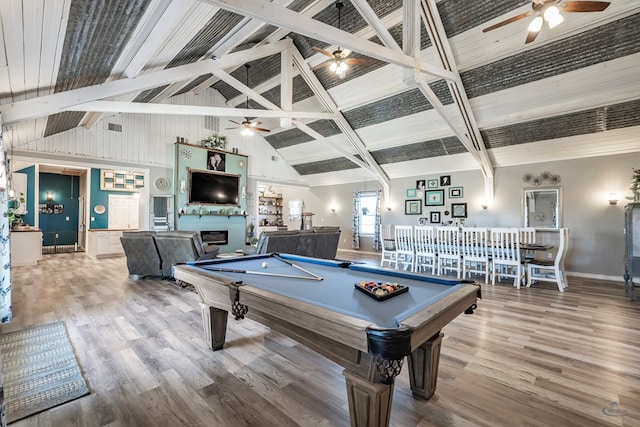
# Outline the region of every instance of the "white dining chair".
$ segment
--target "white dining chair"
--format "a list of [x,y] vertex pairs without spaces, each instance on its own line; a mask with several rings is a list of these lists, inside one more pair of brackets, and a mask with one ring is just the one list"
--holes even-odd
[[395,241],[396,253],[395,268],[398,269],[401,264],[403,270],[413,271],[414,257],[414,247],[413,226],[407,226],[395,225]]
[[395,266],[397,254],[395,244],[395,236],[394,225],[390,224],[380,224],[380,235],[382,240],[382,244],[380,266],[384,267],[384,263],[387,262],[389,267]]
[[461,265],[460,240],[460,229],[456,226],[442,226],[436,228],[437,242],[437,274],[440,275],[444,272],[456,272],[456,277],[461,278]]
[[514,286],[519,289],[522,281],[523,273],[520,250],[520,237],[518,228],[491,228],[491,257],[492,285],[495,285],[496,276],[503,277],[510,277],[514,278]]
[[489,236],[488,229],[483,227],[464,227],[462,230],[462,257],[463,269],[462,274],[463,278],[471,277],[471,274],[480,274],[484,275],[485,283],[488,283],[490,262],[488,245],[489,243]]
[[[520,241],[521,244],[536,244],[536,229],[533,227],[523,227],[519,229]],[[533,250],[524,250],[522,255],[525,260],[530,260],[536,257]]]
[[560,292],[562,292],[569,286],[564,268],[564,261],[568,248],[569,228],[561,228],[559,231],[559,240],[558,249],[554,260],[532,260],[527,265],[527,282],[526,286],[529,287],[536,281],[540,281],[555,282]]
[[414,272],[427,272],[429,269],[431,274],[435,274],[437,265],[437,254],[435,230],[434,226],[415,226],[414,231],[414,243],[415,253]]

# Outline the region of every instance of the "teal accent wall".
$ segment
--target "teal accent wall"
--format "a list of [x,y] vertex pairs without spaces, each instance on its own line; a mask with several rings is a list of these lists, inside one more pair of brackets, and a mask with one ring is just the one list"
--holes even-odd
[[[38,196],[39,218],[39,228],[43,231],[44,237],[44,244],[53,244],[53,238],[49,233],[58,233],[58,244],[72,244],[77,241],[75,233],[78,229],[79,217],[79,203],[78,199],[79,191],[79,177],[75,176],[45,173],[39,173],[39,192]],[[52,193],[52,200],[47,200],[47,193]]]
[[[135,193],[133,192],[100,190],[100,169],[92,168],[91,171],[91,177],[90,200],[91,206],[89,206],[90,217],[95,218],[95,221],[89,221],[89,229],[108,229],[108,217],[109,213],[108,209],[109,205],[109,194],[124,195],[130,195]],[[96,205],[103,205],[106,209],[105,213],[101,214],[95,213],[94,209]]]
[[27,177],[27,191],[26,198],[27,214],[23,216],[23,222],[32,226],[35,225],[35,216],[36,210],[34,207],[35,199],[35,177],[36,179],[35,165],[25,168],[15,172],[24,173]]
[[[176,149],[175,190],[175,209],[177,220],[177,229],[194,231],[213,230],[228,230],[229,244],[221,247],[221,252],[230,252],[244,247],[246,236],[246,219],[243,213],[247,210],[245,197],[247,185],[247,169],[248,157],[243,155],[217,149],[213,149],[178,143],[174,145]],[[229,174],[240,175],[240,197],[238,206],[220,205],[202,205],[202,211],[205,215],[200,215],[201,205],[188,205],[188,199],[189,189],[188,168],[202,170],[207,170],[208,153],[215,151],[225,154],[225,173]],[[180,192],[181,182],[185,183],[185,192]],[[195,210],[196,214],[191,213]]]

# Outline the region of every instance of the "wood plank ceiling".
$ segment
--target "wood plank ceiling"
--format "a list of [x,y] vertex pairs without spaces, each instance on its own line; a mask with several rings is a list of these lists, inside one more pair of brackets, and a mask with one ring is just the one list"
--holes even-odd
[[[263,137],[312,186],[354,181],[373,176],[387,187],[390,179],[446,171],[481,169],[490,192],[494,166],[640,151],[640,3],[636,0],[613,0],[605,11],[594,13],[565,13],[565,22],[553,29],[544,28],[534,43],[524,44],[530,17],[486,33],[482,29],[532,8],[529,0],[350,0],[345,0],[339,21],[334,0],[112,0],[104,3],[87,0],[4,0],[0,7],[0,104],[7,145],[15,138],[29,141],[64,132],[79,126],[93,127],[105,111],[141,112],[175,95],[210,87],[220,92],[233,110],[195,107],[192,113],[233,119],[247,115],[259,118],[272,132]],[[312,47],[333,51],[339,46],[354,51],[349,57],[369,60],[365,65],[352,65],[342,80],[323,65],[328,59]]]

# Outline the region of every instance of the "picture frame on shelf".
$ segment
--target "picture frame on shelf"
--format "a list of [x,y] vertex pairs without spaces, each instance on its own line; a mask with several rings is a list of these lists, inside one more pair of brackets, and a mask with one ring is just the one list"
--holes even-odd
[[406,189],[406,197],[409,198],[415,198],[417,195],[417,189]]
[[424,226],[428,225],[429,221],[430,220],[426,217],[420,217],[418,220],[418,225],[420,226]]
[[405,200],[405,215],[421,215],[422,211],[421,200],[415,199],[413,200]]
[[463,196],[463,187],[450,187],[449,190],[449,198],[462,198]]
[[440,224],[441,220],[441,213],[438,211],[432,211],[431,210],[429,219],[431,224]]
[[425,193],[425,206],[444,206],[444,190],[440,189],[438,190],[427,190]]
[[467,203],[452,203],[451,206],[451,217],[454,218],[466,218],[467,216]]
[[209,150],[207,154],[207,163],[206,165],[208,170],[212,170],[222,172],[226,172],[226,167],[225,163],[226,159],[226,154],[218,151],[213,150]]
[[427,187],[428,189],[432,189],[437,188],[439,183],[438,179],[431,179],[427,180]]
[[451,185],[451,177],[450,175],[446,175],[444,176],[440,176],[440,186],[447,186]]

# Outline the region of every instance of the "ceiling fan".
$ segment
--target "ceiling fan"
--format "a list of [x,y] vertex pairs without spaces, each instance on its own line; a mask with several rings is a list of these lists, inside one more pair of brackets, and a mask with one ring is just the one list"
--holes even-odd
[[[352,52],[347,49],[342,49],[338,46],[337,50],[331,53],[323,49],[314,46],[313,49],[332,59],[330,61],[320,66],[328,66],[333,73],[337,74],[340,78],[344,78],[349,65],[363,65],[368,63],[366,59],[348,58],[346,57]],[[344,6],[342,1],[338,0],[335,5],[338,12],[338,29],[341,29],[341,11]]]
[[532,10],[507,19],[484,29],[483,32],[487,32],[520,20],[532,15],[537,15],[531,22],[528,27],[528,34],[524,43],[529,43],[534,41],[542,28],[544,22],[546,21],[551,29],[563,22],[564,18],[559,12],[598,12],[606,9],[610,3],[602,1],[573,1],[551,0],[532,0]]
[[[270,130],[263,128],[257,127],[262,123],[259,121],[250,121],[248,117],[245,117],[245,120],[240,123],[232,120],[228,120],[232,123],[238,125],[237,127],[227,128],[225,130],[237,129],[241,129],[241,136],[252,136],[255,131],[270,132]],[[246,73],[246,86],[249,87],[249,71],[250,65],[245,63]],[[250,108],[249,107],[249,98],[247,95],[246,102],[246,109]]]

